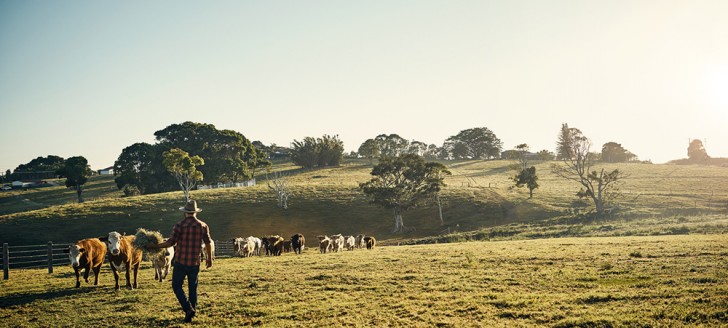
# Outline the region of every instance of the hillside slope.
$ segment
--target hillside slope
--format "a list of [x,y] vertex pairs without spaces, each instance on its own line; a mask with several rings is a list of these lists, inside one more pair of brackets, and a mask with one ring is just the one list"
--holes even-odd
[[[193,191],[192,195],[204,210],[199,217],[209,223],[215,239],[227,239],[239,236],[274,234],[288,235],[300,232],[308,236],[323,234],[371,234],[386,240],[418,238],[456,231],[474,230],[516,223],[539,222],[548,219],[575,217],[587,210],[573,196],[580,186],[550,174],[549,162],[536,165],[541,187],[535,191],[534,199],[529,199],[527,190],[513,188],[508,176],[514,173],[508,168],[510,161],[462,161],[445,163],[453,173],[442,193],[443,219],[441,223],[437,207],[429,206],[404,213],[404,224],[416,229],[406,235],[393,235],[389,233],[393,225],[393,213],[370,204],[358,189],[358,184],[369,179],[371,167],[366,161],[350,161],[340,167],[306,171],[291,165],[279,165],[273,169],[285,172],[292,191],[288,211],[275,207],[274,195],[266,188],[264,176],[258,178],[260,183],[255,187]],[[134,233],[137,227],[158,230],[167,235],[173,224],[182,217],[177,208],[183,204],[182,192],[176,192],[123,198],[113,184],[113,179],[94,180],[96,194],[88,193],[84,204],[74,204],[75,196],[63,187],[52,187],[45,190],[1,199],[2,211],[0,217],[0,241],[13,244],[44,243],[48,241],[65,242],[115,231]],[[621,187],[622,196],[618,201],[612,218],[633,220],[637,219],[682,216],[724,216],[728,208],[728,168],[716,167],[636,164],[617,164],[606,167],[623,169],[629,176]],[[42,203],[47,206],[23,206],[22,202]]]

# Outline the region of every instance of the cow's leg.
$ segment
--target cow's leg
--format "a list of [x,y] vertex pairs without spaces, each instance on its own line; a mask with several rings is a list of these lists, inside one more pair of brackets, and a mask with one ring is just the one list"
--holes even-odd
[[159,275],[160,277],[160,268],[156,265],[158,264],[154,263],[154,269],[155,275],[154,279],[156,280],[160,280],[161,282]]
[[74,287],[79,288],[80,286],[80,275],[79,268],[74,268],[75,273],[76,277],[76,286]]
[[133,270],[134,281],[133,284],[133,288],[138,288],[137,281],[138,271],[140,263],[139,262],[135,264]]
[[125,273],[126,281],[127,282],[126,287],[131,290],[133,290],[133,288],[131,282],[130,276],[132,268],[131,267],[131,261],[130,261],[126,263],[125,269],[126,269]]
[[111,264],[112,273],[113,273],[115,280],[115,290],[117,290],[117,292],[120,288],[119,281],[120,277],[119,276],[119,272],[118,272],[113,264]]
[[88,283],[88,279],[89,273],[91,270],[91,263],[88,263],[86,267],[84,269],[84,279],[86,283]]
[[98,285],[100,272],[101,268],[101,265],[99,265],[95,267],[94,266],[93,270],[95,277],[94,281],[94,285]]

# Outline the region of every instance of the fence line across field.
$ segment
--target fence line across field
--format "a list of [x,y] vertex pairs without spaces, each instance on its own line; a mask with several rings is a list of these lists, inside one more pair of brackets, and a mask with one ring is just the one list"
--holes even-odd
[[[4,242],[2,250],[2,256],[3,280],[9,280],[9,273],[10,269],[35,269],[48,267],[48,274],[53,273],[54,266],[63,266],[70,265],[68,257],[64,252],[72,243],[54,243],[49,241],[46,245],[10,245]],[[228,240],[215,240],[215,252],[216,256],[233,256],[234,251],[233,242]]]

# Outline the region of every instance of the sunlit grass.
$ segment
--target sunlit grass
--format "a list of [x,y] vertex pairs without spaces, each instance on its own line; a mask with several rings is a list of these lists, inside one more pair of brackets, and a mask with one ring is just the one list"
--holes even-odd
[[[681,236],[547,239],[518,241],[482,242],[390,247],[380,247],[372,251],[360,250],[321,255],[312,247],[299,256],[288,253],[279,257],[227,258],[218,260],[213,268],[201,272],[200,299],[196,326],[260,325],[266,327],[295,326],[441,326],[446,327],[491,326],[526,327],[628,326],[633,327],[662,326],[724,326],[728,319],[728,237],[724,235],[705,236]],[[0,282],[0,317],[11,326],[80,326],[92,322],[100,326],[114,325],[175,326],[181,324],[181,314],[168,282],[155,283],[149,263],[144,263],[139,290],[114,292],[110,270],[104,267],[99,288],[83,284],[81,289],[74,289],[74,278],[70,267],[58,268],[51,276],[42,270],[12,270],[10,280]],[[94,311],[78,311],[93,303]],[[109,313],[114,313],[114,322],[107,321]]]

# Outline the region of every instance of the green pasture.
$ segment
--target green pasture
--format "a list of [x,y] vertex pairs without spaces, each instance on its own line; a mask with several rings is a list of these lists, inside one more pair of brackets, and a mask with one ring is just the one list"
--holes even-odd
[[[393,212],[369,204],[357,185],[369,179],[371,166],[367,160],[353,160],[334,168],[303,170],[290,164],[278,164],[272,170],[285,172],[291,191],[288,210],[276,208],[274,195],[267,188],[264,174],[258,174],[258,185],[253,187],[191,191],[193,196],[204,210],[199,217],[210,224],[214,238],[221,239],[252,235],[303,233],[308,236],[337,233],[374,235],[386,242],[410,242],[414,240],[439,238],[444,241],[491,238],[501,235],[520,238],[608,235],[647,235],[726,232],[728,207],[728,168],[715,166],[630,164],[604,164],[607,169],[619,168],[628,175],[620,186],[620,195],[610,208],[610,214],[602,219],[590,216],[591,203],[574,199],[580,186],[549,173],[550,162],[536,163],[540,186],[530,200],[526,189],[512,188],[510,161],[452,161],[443,163],[452,171],[441,194],[443,222],[434,204],[404,213],[404,224],[415,229],[408,234],[392,235]],[[132,234],[140,226],[168,234],[173,224],[182,217],[177,208],[183,205],[182,191],[124,198],[113,182],[113,176],[91,177],[85,188],[85,203],[77,204],[74,191],[61,186],[0,193],[0,241],[14,245],[72,241],[87,237],[101,235],[113,230]]]
[[[198,314],[192,326],[206,327],[233,326],[287,327],[296,326],[321,327],[617,327],[716,327],[728,325],[728,236],[724,234],[712,235],[570,238],[480,242],[378,247],[371,251],[359,250],[322,254],[311,243],[302,256],[286,253],[279,257],[219,258],[213,267],[200,273]],[[81,288],[74,288],[75,278],[69,266],[57,268],[52,275],[41,269],[12,271],[10,280],[0,282],[0,325],[8,327],[155,326],[182,326],[183,315],[172,293],[169,280],[162,283],[154,281],[150,263],[144,262],[138,289],[113,291],[113,279],[107,264],[102,271],[99,287],[83,283]]]

